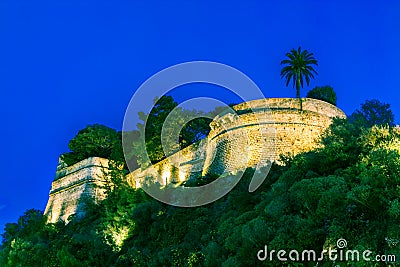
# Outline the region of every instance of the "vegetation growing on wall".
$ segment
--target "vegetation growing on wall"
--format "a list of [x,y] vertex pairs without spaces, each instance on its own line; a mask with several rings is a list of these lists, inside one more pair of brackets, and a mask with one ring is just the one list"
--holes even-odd
[[[139,117],[142,122],[138,124],[138,130],[137,132],[140,137],[145,139],[146,148],[142,147],[141,142],[132,142],[134,148],[132,152],[138,156],[138,162],[140,166],[145,167],[148,165],[147,158],[142,152],[147,151],[148,156],[151,163],[156,163],[166,158],[163,148],[161,138],[163,126],[165,128],[164,123],[168,115],[174,110],[174,115],[170,125],[167,128],[171,130],[182,128],[179,134],[179,144],[170,148],[171,153],[176,152],[198,141],[206,136],[210,130],[209,124],[212,120],[201,116],[206,114],[199,111],[193,110],[185,110],[179,107],[177,102],[170,96],[163,96],[160,98],[154,100],[155,104],[149,115],[142,112],[139,113]],[[175,136],[167,133],[166,136],[168,144],[173,144]],[[198,117],[196,119],[190,120],[182,127],[182,122],[194,117]]]
[[62,154],[61,158],[66,164],[70,166],[80,161],[89,157],[100,157],[110,159],[116,159],[121,160],[123,159],[121,139],[121,133],[119,133],[115,130],[106,126],[98,124],[90,125],[79,131],[77,135],[70,141],[68,145],[70,152]]
[[323,101],[327,102],[336,106],[337,98],[336,94],[332,87],[330,86],[317,86],[308,92],[307,97],[308,98],[318,99]]
[[[212,120],[201,116],[206,114],[199,111],[193,110],[185,110],[181,108],[177,108],[177,104],[171,96],[165,96],[154,100],[155,105],[149,114],[139,112],[139,117],[142,122],[138,124],[138,129],[131,132],[124,133],[126,139],[131,140],[132,150],[127,149],[125,154],[128,158],[130,167],[137,166],[146,166],[146,159],[142,153],[144,150],[138,141],[141,136],[145,138],[146,149],[151,162],[156,163],[166,158],[161,143],[161,131],[164,122],[170,112],[175,109],[176,115],[169,128],[174,129],[182,126],[182,121],[194,116],[198,118],[190,120],[184,125],[179,133],[179,142],[178,146],[172,148],[171,152],[176,152],[198,141],[206,136],[210,130],[209,124]],[[89,157],[100,157],[120,162],[125,162],[122,144],[122,133],[103,125],[98,124],[90,125],[79,131],[75,137],[68,144],[70,151],[61,155],[61,159],[69,166]],[[222,108],[217,108],[212,114],[217,114]],[[146,120],[146,128],[144,132],[144,123]],[[167,138],[172,137],[167,134]],[[171,140],[167,140],[171,143]]]
[[[267,245],[269,249],[303,250],[310,249],[317,251],[330,247],[334,248],[337,240],[343,238],[347,240],[347,249],[372,250],[374,254],[393,254],[400,258],[400,203],[398,185],[400,181],[400,130],[387,124],[386,112],[373,113],[380,110],[392,112],[383,105],[366,113],[361,122],[342,119],[335,120],[323,138],[324,147],[286,160],[286,166],[274,165],[266,180],[256,192],[248,193],[248,186],[252,170],[248,170],[237,186],[225,197],[209,205],[196,208],[177,208],[163,204],[149,197],[140,189],[131,189],[123,180],[122,170],[114,168],[109,177],[115,186],[108,186],[108,198],[97,204],[87,204],[86,216],[74,219],[68,224],[45,224],[45,219],[40,211],[29,210],[15,223],[7,223],[0,251],[0,266],[266,266],[288,266],[277,260],[261,262],[256,259],[257,252]],[[336,260],[335,264],[353,264],[357,266],[373,266],[365,262],[340,263]],[[299,262],[297,266],[308,266],[308,263]],[[329,267],[333,261],[325,260]]]

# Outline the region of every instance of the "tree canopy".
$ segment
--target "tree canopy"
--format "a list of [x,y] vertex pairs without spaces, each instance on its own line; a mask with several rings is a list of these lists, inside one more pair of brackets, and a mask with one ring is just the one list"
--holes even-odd
[[386,124],[390,126],[394,126],[394,115],[390,108],[390,104],[383,103],[376,99],[368,100],[361,104],[361,108],[352,113],[349,119],[352,123],[361,127],[365,127],[366,128],[371,127],[374,125],[384,125]]
[[[164,159],[170,155],[165,155],[163,148],[162,137],[162,131],[165,131],[164,139],[169,146],[170,154],[174,153],[194,143],[207,136],[210,129],[209,123],[211,122],[211,119],[207,118],[203,112],[195,110],[186,110],[179,107],[177,102],[170,96],[164,96],[154,100],[155,104],[149,114],[139,112],[139,117],[142,122],[138,124],[138,131],[136,131],[136,137],[132,142],[133,148],[132,153],[137,154],[139,165],[145,167],[150,163],[146,161],[145,151],[146,151],[151,163],[155,163]],[[172,134],[175,129],[181,129],[178,134],[178,142],[172,138],[177,137]],[[164,124],[168,116],[173,111],[174,113],[170,120],[168,126]],[[144,138],[145,148],[142,147],[142,142],[139,142],[139,138]]]
[[[210,130],[209,124],[212,120],[207,118],[203,112],[194,110],[187,110],[177,107],[178,103],[170,96],[164,96],[154,100],[155,105],[148,115],[140,111],[139,117],[142,122],[138,124],[138,130],[122,133],[106,126],[98,124],[90,125],[79,131],[75,137],[68,144],[70,151],[61,155],[61,159],[68,165],[72,165],[80,161],[89,157],[100,157],[109,159],[120,162],[128,161],[128,166],[146,166],[144,154],[147,150],[151,163],[155,163],[164,159],[170,155],[165,155],[161,140],[162,128],[167,128],[166,138],[168,144],[173,144],[173,136],[168,134],[168,129],[172,130],[178,128],[183,128],[179,133],[177,146],[172,147],[170,151],[173,153],[190,145],[198,141],[206,136]],[[125,156],[128,158],[124,159],[124,154],[122,146],[122,134],[124,134],[124,138],[131,141],[132,147],[126,146]],[[166,118],[174,109],[174,115],[168,127],[164,125]],[[140,138],[145,138],[146,148],[141,147]],[[147,127],[144,129],[145,121]]]
[[98,124],[93,124],[86,127],[78,132],[76,136],[70,141],[68,145],[70,152],[61,155],[61,159],[68,165],[72,165],[80,161],[89,157],[100,157],[110,159],[123,159],[122,151],[121,138],[121,133],[119,133],[115,130],[106,126]]
[[330,86],[317,86],[308,92],[307,97],[307,98],[311,98],[321,100],[327,102],[336,106],[337,98],[336,94],[332,87]]

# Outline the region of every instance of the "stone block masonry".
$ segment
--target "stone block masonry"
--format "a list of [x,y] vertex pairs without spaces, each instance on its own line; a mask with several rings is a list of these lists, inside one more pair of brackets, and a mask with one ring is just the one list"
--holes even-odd
[[191,145],[183,149],[163,160],[144,170],[138,169],[128,174],[127,178],[130,185],[136,188],[140,187],[142,182],[148,177],[152,177],[153,182],[155,181],[159,182],[162,186],[173,183],[175,184],[179,184],[191,178],[192,176],[201,175],[203,168],[206,155],[206,139],[204,139],[199,142]]
[[268,161],[278,161],[281,154],[292,156],[302,152],[313,150],[319,146],[320,137],[332,122],[333,117],[346,118],[345,113],[335,106],[323,101],[307,98],[303,99],[303,109],[299,111],[299,100],[291,98],[271,98],[251,101],[234,106],[235,114],[229,113],[215,118],[211,124],[211,130],[207,138],[207,154],[203,171],[203,175],[209,173],[220,174],[226,172],[232,172],[249,167],[254,167],[261,162]]
[[[196,144],[191,145],[156,164],[144,170],[138,169],[127,175],[127,181],[132,187],[139,188],[147,177],[164,185],[173,183],[178,185],[194,176],[210,174],[221,174],[259,165],[266,164],[268,160],[279,161],[279,156],[283,154],[295,155],[299,153],[312,150],[320,146],[319,140],[323,132],[329,127],[334,117],[345,118],[345,114],[338,108],[326,102],[307,98],[303,99],[303,109],[299,111],[299,100],[292,98],[272,98],[251,101],[242,103],[233,107],[236,114],[228,113],[217,116],[210,124],[211,130],[207,138]],[[59,220],[68,221],[69,215],[81,213],[82,199],[88,197],[97,201],[105,198],[104,192],[101,188],[104,171],[107,167],[107,160],[99,158],[88,158],[72,166],[59,165],[56,174],[56,178],[52,185],[48,202],[45,213],[48,217],[49,222],[55,222]]]
[[84,204],[83,198],[89,198],[95,201],[99,201],[105,198],[104,191],[101,187],[103,184],[102,178],[108,166],[108,160],[96,157],[92,157],[81,161],[71,166],[66,167],[62,162],[60,162],[56,172],[56,176],[52,184],[48,202],[44,213],[48,218],[48,222],[54,223],[60,220],[67,222],[69,217],[74,214],[79,215]]

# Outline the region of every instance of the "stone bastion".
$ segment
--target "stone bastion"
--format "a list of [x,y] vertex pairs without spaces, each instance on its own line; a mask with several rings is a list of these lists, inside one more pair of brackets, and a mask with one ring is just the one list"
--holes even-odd
[[[139,188],[144,180],[149,177],[163,185],[174,183],[179,184],[195,176],[210,174],[221,174],[225,172],[234,172],[249,167],[261,166],[272,161],[279,161],[280,155],[295,155],[299,153],[312,150],[320,146],[319,140],[321,136],[331,123],[334,117],[345,118],[345,113],[335,106],[323,101],[306,98],[302,99],[303,109],[299,110],[299,100],[292,98],[270,98],[245,102],[234,106],[232,110],[216,116],[210,125],[211,131],[205,139],[182,150],[144,170],[138,169],[127,175],[127,181],[133,187]],[[81,198],[89,197],[97,201],[105,197],[101,188],[102,182],[101,178],[107,168],[107,160],[99,158],[90,158],[70,166],[59,165],[56,174],[56,178],[53,182],[45,212],[51,223],[60,220],[67,221],[69,216],[80,212]]]
[[60,161],[56,171],[56,175],[51,187],[48,200],[44,214],[48,217],[48,222],[54,223],[60,220],[67,222],[69,217],[74,214],[78,215],[82,210],[84,204],[83,199],[88,198],[92,199],[96,202],[105,198],[104,191],[101,187],[103,184],[103,179],[104,171],[107,171],[108,163],[107,159],[92,157],[83,160],[71,166],[66,166]]
[[264,164],[268,161],[279,161],[280,155],[288,155],[292,156],[302,152],[313,150],[319,146],[319,140],[322,134],[332,122],[333,117],[345,118],[345,113],[335,106],[323,101],[307,98],[302,99],[303,109],[299,110],[299,100],[292,98],[269,98],[245,102],[232,107],[236,114],[232,112],[216,117],[210,125],[211,130],[207,138],[207,154],[203,171],[203,175],[207,173],[213,173],[220,174],[224,172],[233,172],[239,169]]

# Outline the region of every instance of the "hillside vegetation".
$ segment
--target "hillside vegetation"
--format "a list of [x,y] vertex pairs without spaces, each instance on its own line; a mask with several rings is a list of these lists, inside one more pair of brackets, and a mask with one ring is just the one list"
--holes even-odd
[[[389,106],[371,101],[366,103],[348,119],[336,119],[322,138],[323,148],[289,158],[284,158],[285,166],[274,165],[266,180],[256,192],[248,193],[248,186],[252,171],[248,169],[238,185],[222,199],[205,206],[194,208],[179,208],[166,205],[154,200],[140,189],[131,189],[124,181],[125,170],[114,168],[108,177],[109,182],[106,187],[108,198],[97,204],[86,200],[86,216],[74,219],[67,225],[61,222],[54,224],[46,224],[46,219],[39,210],[27,210],[17,222],[6,225],[0,252],[0,266],[291,266],[287,263],[278,261],[276,257],[262,261],[257,260],[257,252],[267,245],[270,250],[299,250],[312,249],[318,252],[335,246],[338,239],[346,239],[348,249],[369,250],[374,254],[400,256],[400,130],[393,125],[393,116]],[[345,262],[340,265],[375,266],[376,262]],[[296,262],[292,266],[316,266],[316,263]],[[332,266],[333,262],[326,259],[317,266]],[[384,108],[378,110],[374,104]]]

